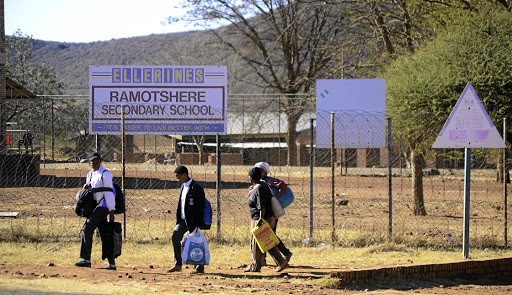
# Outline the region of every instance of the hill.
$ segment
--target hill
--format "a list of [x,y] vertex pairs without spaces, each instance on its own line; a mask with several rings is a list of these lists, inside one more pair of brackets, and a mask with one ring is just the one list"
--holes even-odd
[[[182,33],[158,34],[146,36],[87,43],[71,43],[34,40],[32,62],[38,64],[45,64],[57,70],[59,79],[66,85],[65,93],[72,95],[88,95],[88,77],[89,65],[226,65],[236,74],[238,66],[235,58],[229,57],[230,53],[219,48],[217,43],[213,41],[211,35],[204,31],[191,31]],[[234,84],[229,86],[233,90]]]

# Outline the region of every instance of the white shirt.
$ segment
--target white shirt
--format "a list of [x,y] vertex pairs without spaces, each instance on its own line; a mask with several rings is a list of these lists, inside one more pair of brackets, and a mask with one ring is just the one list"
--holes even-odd
[[[87,174],[86,183],[90,184],[92,188],[105,187],[109,187],[113,189],[112,174],[102,166],[97,170],[92,170]],[[110,211],[115,210],[115,197],[113,192],[97,192],[93,194],[93,198],[98,202],[104,197],[103,201],[98,205],[102,207],[107,207]]]
[[181,217],[184,221],[185,219],[185,207],[186,195],[187,195],[190,188],[190,185],[192,181],[192,179],[190,179],[190,180],[183,184],[182,187],[180,199],[181,203]]

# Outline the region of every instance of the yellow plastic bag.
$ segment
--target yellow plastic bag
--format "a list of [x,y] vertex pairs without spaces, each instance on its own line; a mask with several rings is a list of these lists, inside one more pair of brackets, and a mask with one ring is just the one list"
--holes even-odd
[[262,225],[260,226],[256,225],[252,230],[252,233],[261,251],[264,253],[279,244],[279,240],[273,231],[268,223],[264,220],[262,220]]

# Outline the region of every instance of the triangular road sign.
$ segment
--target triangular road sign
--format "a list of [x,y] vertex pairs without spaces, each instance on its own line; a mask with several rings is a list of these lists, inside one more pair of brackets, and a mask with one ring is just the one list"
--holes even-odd
[[432,147],[435,148],[506,148],[503,140],[493,123],[471,84],[468,83],[443,128]]

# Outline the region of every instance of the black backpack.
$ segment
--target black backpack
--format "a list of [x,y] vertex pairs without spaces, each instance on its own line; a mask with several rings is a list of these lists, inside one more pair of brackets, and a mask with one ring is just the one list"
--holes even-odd
[[125,197],[122,190],[120,186],[115,183],[113,183],[115,199],[116,206],[115,204],[115,210],[114,214],[120,214],[125,213],[125,208],[126,210],[125,203]]
[[125,198],[122,190],[120,186],[113,182],[113,189],[108,187],[104,187],[83,189],[76,193],[76,201],[74,207],[75,212],[78,216],[85,217],[89,217],[92,213],[94,209],[103,199],[98,202],[95,201],[93,197],[93,193],[97,192],[101,192],[108,191],[113,192],[115,196],[115,209],[114,214],[120,214],[125,213]]
[[81,217],[89,217],[92,213],[97,204],[93,197],[93,191],[90,189],[82,189],[76,193],[76,201],[74,206],[74,210],[77,215]]

